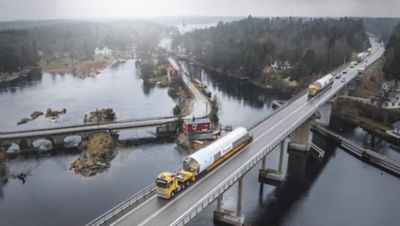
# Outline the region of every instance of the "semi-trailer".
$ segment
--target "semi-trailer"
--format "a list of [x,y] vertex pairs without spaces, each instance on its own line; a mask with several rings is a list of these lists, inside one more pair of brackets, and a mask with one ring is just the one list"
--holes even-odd
[[330,74],[328,74],[309,85],[308,92],[308,97],[313,97],[317,95],[319,93],[327,88],[331,87],[332,83],[333,85],[334,77]]
[[249,144],[253,139],[252,134],[243,127],[239,127],[205,147],[184,158],[181,169],[176,172],[163,172],[158,175],[156,179],[156,190],[159,197],[167,199],[171,198],[191,184],[195,182],[200,176],[212,170],[222,162]]
[[361,62],[369,55],[368,52],[363,52],[358,54],[357,55],[357,61],[360,62]]

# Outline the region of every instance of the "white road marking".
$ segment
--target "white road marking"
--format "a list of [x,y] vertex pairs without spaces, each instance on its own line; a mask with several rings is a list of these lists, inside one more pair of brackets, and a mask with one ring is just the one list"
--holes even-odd
[[117,220],[111,224],[109,225],[112,226],[113,226],[120,222],[120,221],[133,212],[140,208],[144,205],[148,203],[150,201],[156,197],[157,197],[157,195],[153,195],[153,196],[133,209]]

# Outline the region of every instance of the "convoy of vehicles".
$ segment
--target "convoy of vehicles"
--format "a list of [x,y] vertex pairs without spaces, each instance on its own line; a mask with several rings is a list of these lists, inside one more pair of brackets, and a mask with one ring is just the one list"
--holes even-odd
[[207,146],[184,158],[183,162],[182,169],[175,173],[171,172],[163,172],[158,175],[156,179],[156,190],[159,197],[168,199],[174,196],[179,192],[197,180],[199,176],[211,170],[227,158],[240,150],[253,140],[252,134],[242,127],[236,129]]
[[357,61],[360,62],[361,62],[369,55],[368,52],[362,52],[358,54],[357,57]]
[[328,74],[314,82],[309,86],[308,91],[308,97],[313,97],[317,95],[319,93],[327,88],[330,88],[333,83],[334,79],[332,75],[330,74]]

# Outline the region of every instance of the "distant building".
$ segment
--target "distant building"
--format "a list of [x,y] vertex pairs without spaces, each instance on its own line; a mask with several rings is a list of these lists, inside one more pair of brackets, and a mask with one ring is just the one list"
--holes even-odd
[[392,138],[392,142],[397,143],[395,144],[400,144],[400,121],[398,121],[392,124],[392,130],[389,130],[385,132],[390,135]]
[[382,108],[387,109],[400,109],[400,89],[396,80],[392,81],[390,81],[386,82],[381,85],[381,89],[377,92],[375,96],[371,96],[369,99],[369,103],[377,106],[381,105]]
[[285,62],[279,61],[275,61],[269,66],[272,68],[279,70],[287,70],[292,68],[292,67],[288,61],[283,61]]
[[400,136],[400,121],[398,121],[392,124],[393,132],[398,135]]
[[183,130],[186,134],[195,133],[210,133],[211,131],[211,122],[209,118],[193,118],[191,119],[185,119],[182,124],[182,132]]
[[111,56],[112,56],[112,50],[110,48],[106,47],[105,47],[102,49],[101,49],[97,47],[96,46],[94,53],[96,55]]

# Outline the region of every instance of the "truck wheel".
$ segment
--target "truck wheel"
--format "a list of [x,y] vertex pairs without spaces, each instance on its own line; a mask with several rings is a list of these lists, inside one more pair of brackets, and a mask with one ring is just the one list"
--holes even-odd
[[182,183],[181,188],[181,190],[184,190],[185,188],[185,184],[187,183]]
[[189,180],[186,182],[186,186],[189,186],[190,184],[190,180]]
[[175,196],[175,192],[173,190],[171,193],[171,198]]

